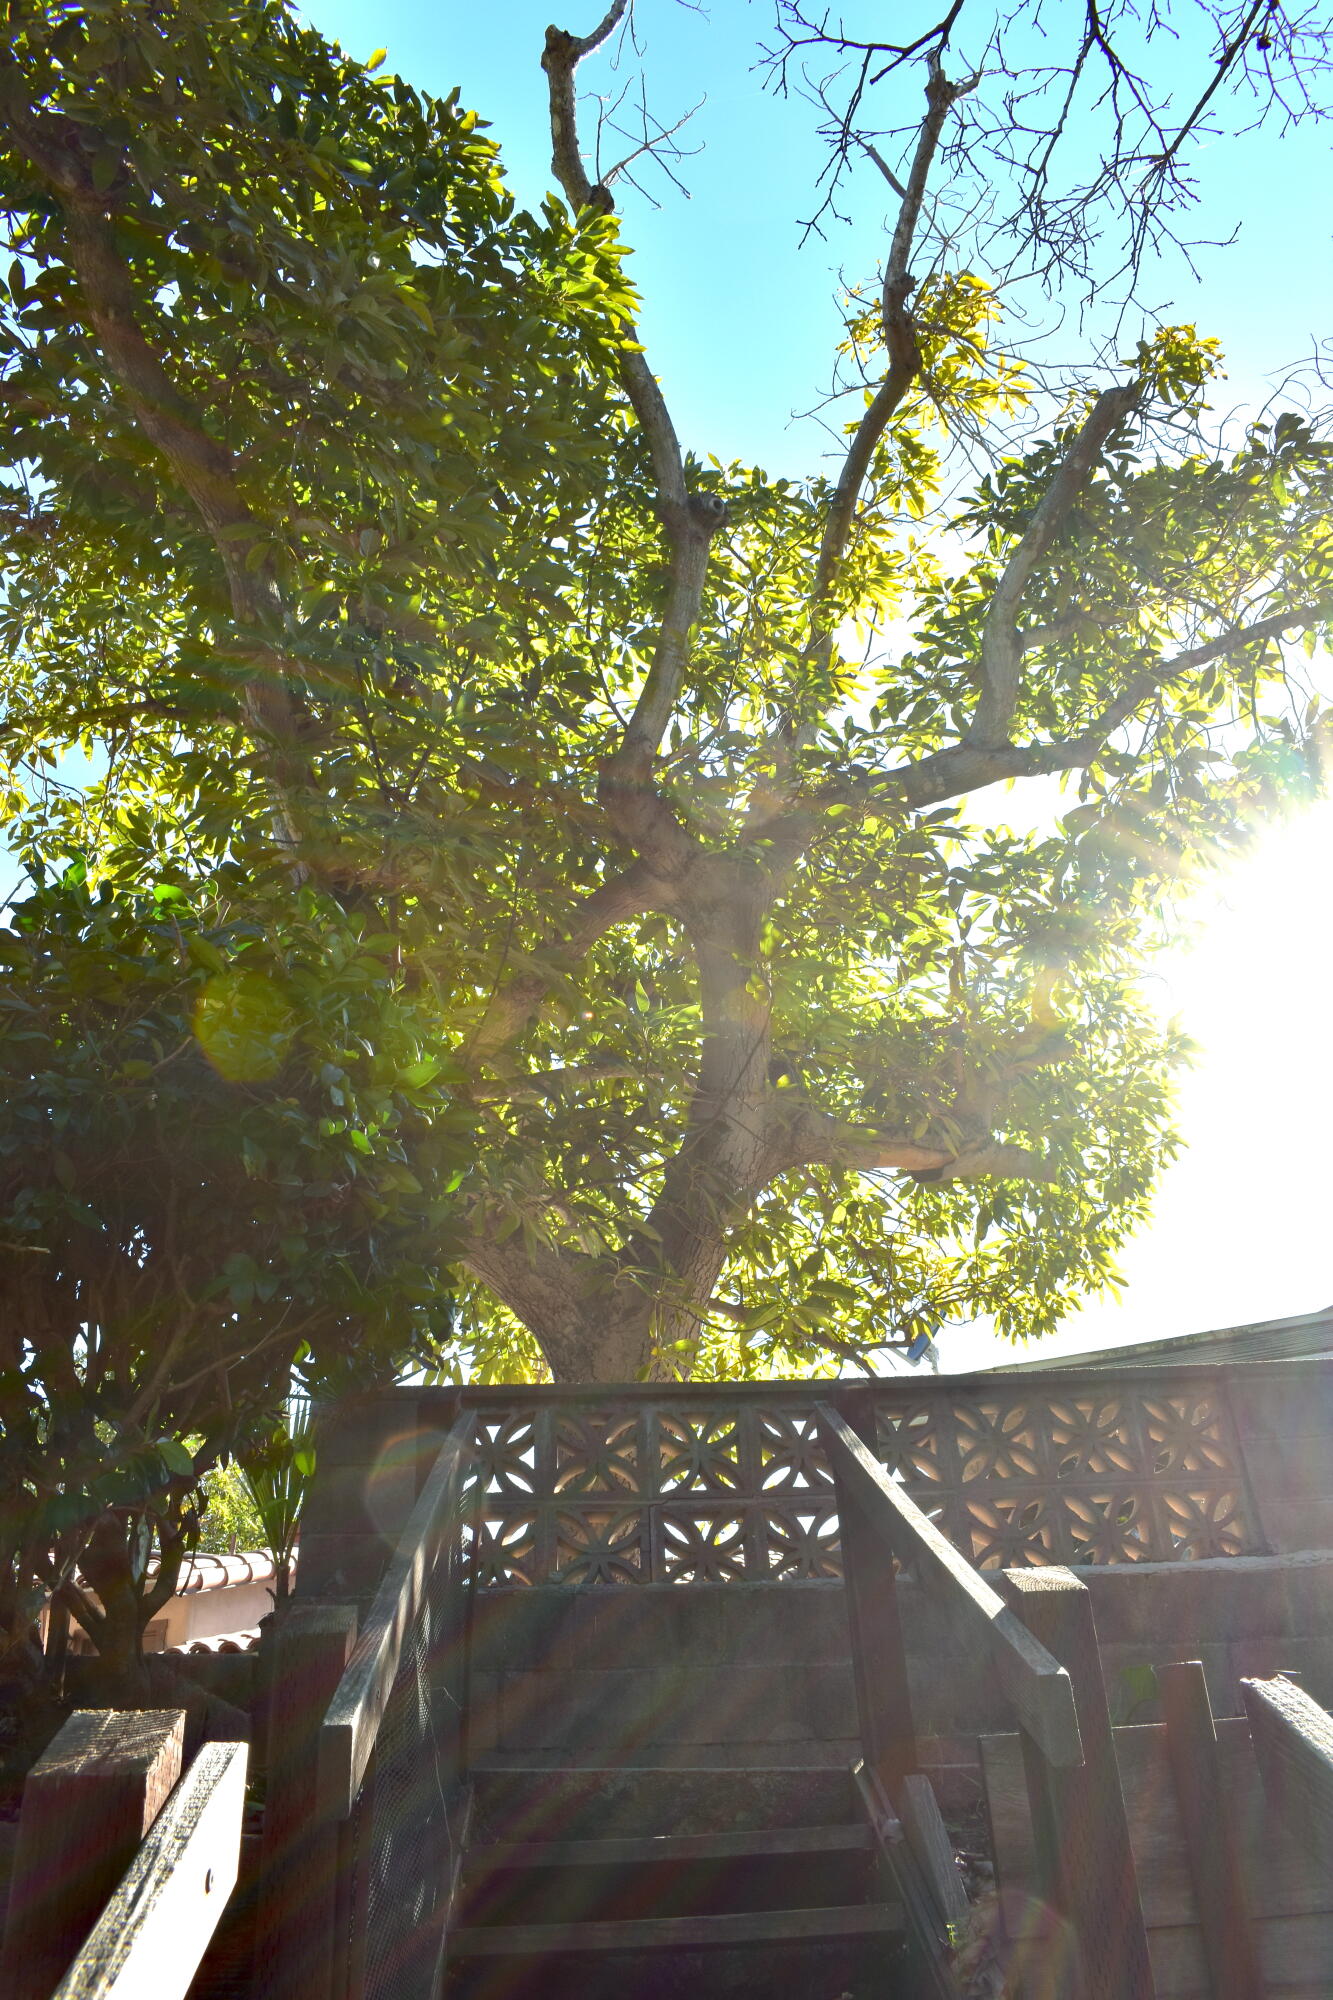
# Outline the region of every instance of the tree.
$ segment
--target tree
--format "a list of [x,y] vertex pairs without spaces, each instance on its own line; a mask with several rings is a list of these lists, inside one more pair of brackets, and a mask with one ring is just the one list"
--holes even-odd
[[[837,1365],[954,1313],[990,1312],[1008,1333],[1044,1332],[1111,1264],[1171,1147],[1168,1075],[1179,1045],[1156,1027],[1136,988],[1163,896],[1256,806],[1308,772],[1322,714],[1286,711],[1287,635],[1324,635],[1333,609],[1329,450],[1295,413],[1213,449],[1199,430],[1215,350],[1190,327],[1162,327],[1115,374],[1068,383],[1052,405],[1003,339],[998,293],[935,229],[930,179],[986,81],[948,66],[957,7],[887,65],[925,85],[895,189],[898,204],[880,277],[848,302],[845,361],[861,387],[835,474],[794,480],[686,456],[635,328],[611,190],[587,173],[577,131],[576,69],[618,28],[624,0],[586,37],[551,29],[545,49],[558,199],[534,219],[512,210],[474,120],[355,65],[273,5],[117,3],[93,17],[23,1],[5,76],[4,198],[20,260],[10,278],[5,396],[18,421],[5,617],[15,838],[35,855],[64,839],[108,882],[201,879],[220,866],[305,885],[376,924],[427,981],[462,1169],[447,1245],[464,1283],[465,1357],[477,1371],[594,1379]],[[1077,798],[1047,834],[1008,833],[986,786],[1067,773]],[[106,770],[74,796],[24,775],[68,743],[103,744]],[[958,491],[956,446],[997,441],[970,492]],[[1229,76],[1272,23],[1253,10]]]
[[201,1543],[220,1553],[235,1548],[237,1530],[249,1538],[244,1546],[268,1551],[274,1563],[273,1600],[280,1608],[290,1597],[292,1572],[302,1514],[316,1467],[317,1450],[313,1436],[312,1407],[307,1395],[292,1398],[276,1423],[248,1445],[243,1455],[205,1481],[206,1517]]
[[148,897],[89,891],[78,867],[20,902],[0,940],[0,1514],[0,1648],[21,1646],[40,1594],[48,1593],[88,1631],[111,1673],[133,1676],[144,1625],[174,1591],[182,1558],[199,1532],[199,1476],[236,1452],[268,1488],[277,1557],[289,1557],[292,1502],[303,1471],[283,1423],[281,1446],[272,1435],[294,1379],[325,1395],[437,1362],[450,1331],[449,1231],[460,1159],[431,1046],[434,1010],[407,988],[393,941],[309,889],[280,897],[265,932],[253,881],[239,919],[226,905],[224,870],[196,908],[171,884]]

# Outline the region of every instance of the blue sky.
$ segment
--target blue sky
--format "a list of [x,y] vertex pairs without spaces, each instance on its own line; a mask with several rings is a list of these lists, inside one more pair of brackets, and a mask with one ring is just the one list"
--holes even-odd
[[[809,105],[769,93],[755,64],[773,21],[769,0],[720,0],[698,7],[676,0],[638,0],[634,24],[641,61],[628,54],[617,70],[599,55],[579,71],[591,128],[592,100],[645,76],[649,108],[667,124],[699,105],[679,141],[693,152],[679,167],[688,200],[650,170],[644,183],[661,208],[622,188],[625,236],[635,249],[631,268],[645,300],[643,329],[651,361],[663,381],[684,441],[693,449],[793,473],[810,470],[822,445],[814,426],[791,429],[792,412],[809,409],[827,383],[839,325],[836,302],[840,279],[868,280],[883,249],[887,189],[871,167],[863,168],[851,190],[852,223],[802,246],[800,222],[813,209],[811,190],[826,158]],[[1188,225],[1195,238],[1238,236],[1232,247],[1197,250],[1198,278],[1176,257],[1151,271],[1143,296],[1168,319],[1191,320],[1223,341],[1231,372],[1218,404],[1262,398],[1267,380],[1310,352],[1315,337],[1333,334],[1329,133],[1310,127],[1284,136],[1261,134],[1207,142],[1198,156],[1199,202]],[[386,47],[386,68],[441,94],[454,87],[489,122],[518,199],[532,206],[552,184],[542,51],[552,0],[502,0],[487,7],[399,0],[321,0],[304,11],[315,24],[360,57]],[[1207,50],[1158,36],[1152,51],[1153,72],[1189,91],[1210,74]],[[1051,356],[1075,365],[1088,347],[1069,320],[1048,344]],[[602,9],[602,0],[583,0],[577,12],[557,11],[559,24],[585,33]],[[912,77],[901,101],[915,105],[920,82]]]

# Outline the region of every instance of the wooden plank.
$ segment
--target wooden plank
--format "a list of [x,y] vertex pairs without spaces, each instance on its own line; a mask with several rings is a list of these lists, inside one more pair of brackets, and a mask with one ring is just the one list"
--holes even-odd
[[1070,1675],[1084,1762],[1073,1769],[1052,1764],[1039,1744],[1024,1731],[1024,1769],[1032,1812],[1042,1893],[1074,1928],[1081,1968],[1079,1990],[1086,2000],[1153,2000],[1154,1987],[1146,1932],[1103,1679],[1090,1595],[1084,1583],[1064,1566],[1005,1571],[1004,1587],[1023,1624]]
[[183,2000],[236,1882],[240,1850],[248,1744],[229,1742],[204,1745],[171,1796],[52,2000],[127,2000]]
[[937,1905],[942,1923],[949,1934],[960,1933],[968,1920],[970,1908],[954,1856],[953,1844],[944,1823],[930,1778],[919,1772],[905,1778],[897,1802],[904,1831]]
[[1333,1717],[1293,1682],[1281,1675],[1268,1679],[1242,1679],[1240,1686],[1264,1789],[1277,1812],[1311,1842],[1326,1864],[1333,1856]]
[[851,1492],[869,1524],[899,1561],[914,1564],[923,1588],[937,1595],[949,1608],[967,1643],[988,1648],[999,1680],[1021,1724],[1040,1745],[1048,1760],[1062,1768],[1076,1768],[1083,1759],[1077,1717],[1068,1673],[1024,1627],[1022,1622],[896,1483],[891,1480],[863,1442],[827,1403],[817,1406],[821,1436],[835,1472]]
[[958,1987],[952,1969],[954,1937],[902,1823],[874,1771],[863,1760],[853,1767],[853,1776],[878,1846],[884,1885],[903,1914],[903,1984],[919,2000],[958,2000]]
[[1175,1797],[1183,1831],[1203,1952],[1208,1966],[1214,2000],[1264,2000],[1265,1986],[1255,1943],[1245,1883],[1228,1814],[1216,1731],[1202,1663],[1190,1660],[1156,1669]]
[[[1255,1934],[1261,1965],[1272,2000],[1330,2000],[1330,1969],[1333,1965],[1333,1916],[1327,1914],[1256,1921]],[[1159,2000],[1213,2000],[1214,1993],[1197,1926],[1151,1929],[1149,1935]]]
[[340,1819],[352,1812],[400,1662],[404,1643],[421,1611],[438,1565],[448,1560],[453,1533],[461,1531],[461,1494],[470,1454],[475,1419],[468,1415],[455,1424],[438,1455],[366,1616],[359,1640],[329,1704],[319,1736],[320,1791],[325,1810]]
[[835,1464],[841,1545],[852,1662],[861,1743],[866,1760],[890,1795],[895,1795],[905,1775],[917,1768],[918,1758],[906,1653],[892,1555],[867,1515],[854,1488]]
[[48,2000],[117,1886],[179,1778],[182,1766],[185,1715],[183,1710],[123,1712],[82,1710],[69,1717],[29,1774],[24,1789],[0,1963],[0,1990],[11,2000]]
[[897,1904],[879,1903],[792,1910],[741,1912],[707,1916],[457,1928],[450,1937],[450,1959],[544,1955],[551,1953],[641,1950],[684,1950],[901,1932],[903,1915]]
[[355,1606],[296,1600],[280,1617],[275,1634],[269,1706],[268,1771],[257,1918],[257,1962],[265,1967],[269,2000],[329,2000],[334,1973],[335,1912],[346,1872],[340,1861],[337,1825],[319,1808],[318,1755],[321,1719],[353,1652],[357,1623]]
[[[1314,1853],[1284,1825],[1264,1794],[1244,1718],[1222,1718],[1216,1723],[1221,1792],[1254,1909],[1274,1919],[1333,1907],[1333,1881]],[[1143,1910],[1150,1929],[1186,1926],[1195,1923],[1195,1904],[1183,1828],[1171,1778],[1164,1725],[1146,1724],[1115,1728],[1114,1737],[1131,1843],[1138,1867]],[[1003,1893],[1022,1898],[1036,1893],[1036,1870],[1019,1735],[980,1738],[980,1748],[999,1884]]]
[[511,1868],[631,1865],[758,1858],[799,1854],[866,1851],[872,1846],[872,1830],[862,1825],[765,1828],[747,1832],[535,1842],[498,1842],[472,1847],[467,1856],[468,1873]]

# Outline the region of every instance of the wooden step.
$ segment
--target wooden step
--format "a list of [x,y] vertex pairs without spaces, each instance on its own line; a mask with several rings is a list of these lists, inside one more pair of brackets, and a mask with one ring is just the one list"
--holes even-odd
[[787,1825],[840,1824],[860,1818],[860,1805],[847,1767],[819,1769],[771,1764],[761,1769],[742,1769],[732,1765],[623,1765],[613,1769],[569,1768],[475,1758],[471,1774],[478,1801],[474,1837],[483,1841],[522,1841],[627,1836],[649,1837],[666,1828],[693,1833]]
[[806,1854],[868,1851],[872,1843],[871,1829],[864,1825],[777,1827],[726,1833],[521,1842],[494,1842],[470,1848],[465,1863],[469,1876],[483,1870],[571,1867],[606,1867],[755,1859]]
[[450,1958],[545,1956],[549,1954],[650,1950],[683,1950],[806,1941],[901,1932],[904,1920],[900,1905],[881,1903],[702,1916],[463,1928],[449,1933]]

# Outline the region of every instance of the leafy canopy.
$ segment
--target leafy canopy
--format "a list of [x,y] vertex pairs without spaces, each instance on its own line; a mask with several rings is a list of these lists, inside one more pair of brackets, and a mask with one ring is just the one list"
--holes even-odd
[[[574,70],[593,45],[552,29],[546,53],[561,200],[517,212],[476,119],[353,62],[276,4],[18,5],[0,179],[14,256],[0,329],[11,434],[4,516],[7,806],[13,842],[31,861],[77,851],[106,900],[61,888],[70,940],[178,983],[177,905],[194,913],[188,1047],[151,1088],[202,1092],[195,1148],[215,1128],[222,1190],[256,1149],[203,1240],[240,1230],[217,1312],[317,1311],[325,1257],[334,1304],[316,1339],[340,1355],[350,1315],[368,1314],[392,1366],[457,1281],[463,1318],[443,1369],[591,1377],[826,1368],[956,1315],[990,1312],[1009,1334],[1042,1333],[1113,1265],[1172,1146],[1168,1074],[1180,1048],[1145,1006],[1138,981],[1171,888],[1278,792],[1310,781],[1323,715],[1299,702],[1285,633],[1326,633],[1333,601],[1328,447],[1293,414],[1221,451],[1199,429],[1215,350],[1189,326],[1162,328],[1107,387],[1091,377],[1038,406],[984,274],[926,249],[929,173],[963,87],[933,64],[885,271],[848,305],[844,364],[858,386],[842,467],[801,480],[683,455],[638,337],[610,193],[587,178],[575,133]],[[1066,774],[1076,790],[1048,832],[1009,832],[1001,781]],[[294,1264],[251,1196],[277,1177],[312,1228]],[[969,493],[957,490],[959,436],[999,440]],[[99,1124],[67,1194],[118,1154]],[[60,756],[78,746],[93,777],[65,786]],[[34,1228],[65,1227],[53,1193]]]

